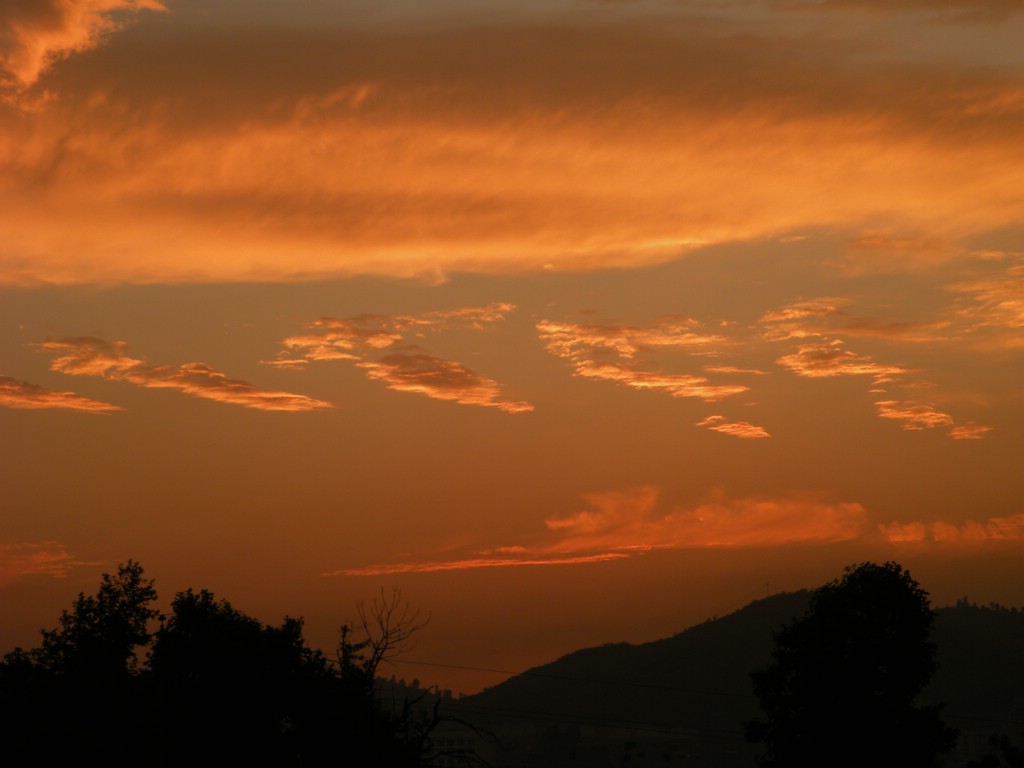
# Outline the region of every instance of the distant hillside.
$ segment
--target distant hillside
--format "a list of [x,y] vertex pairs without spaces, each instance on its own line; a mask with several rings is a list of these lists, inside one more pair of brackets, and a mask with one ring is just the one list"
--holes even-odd
[[[507,731],[510,723],[518,723],[516,733],[579,731],[620,731],[624,742],[646,738],[653,741],[687,740],[686,755],[692,764],[751,765],[753,753],[743,739],[742,723],[759,715],[748,675],[769,662],[775,630],[805,612],[811,592],[779,594],[753,603],[728,616],[712,619],[666,639],[637,645],[620,643],[581,650],[526,672],[458,703],[467,719]],[[956,764],[986,748],[986,736],[993,731],[1020,733],[1024,726],[1024,613],[1017,610],[961,604],[939,609],[933,639],[938,644],[940,668],[924,698],[931,702],[946,702],[945,719],[964,734]],[[684,748],[677,745],[663,750],[666,761]],[[534,754],[530,765],[557,764]]]

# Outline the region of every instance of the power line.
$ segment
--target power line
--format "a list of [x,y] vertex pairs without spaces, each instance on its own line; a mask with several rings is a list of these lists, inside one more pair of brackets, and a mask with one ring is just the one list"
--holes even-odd
[[523,672],[445,663],[403,659],[390,661],[394,665],[402,664],[484,672],[508,675],[512,677],[530,677],[548,679],[570,682],[578,682],[657,690],[705,695],[747,698],[750,694],[744,693],[691,688],[633,681],[604,679],[562,675],[528,670]]

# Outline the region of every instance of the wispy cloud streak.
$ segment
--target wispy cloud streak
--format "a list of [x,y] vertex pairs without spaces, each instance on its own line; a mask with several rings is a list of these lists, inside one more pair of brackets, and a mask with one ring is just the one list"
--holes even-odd
[[65,409],[96,413],[106,413],[122,410],[119,406],[93,400],[73,392],[51,390],[6,376],[0,376],[0,406],[18,409]]
[[351,569],[342,569],[324,573],[323,576],[367,576],[390,575],[409,573],[425,573],[482,568],[594,564],[627,558],[633,555],[622,552],[611,552],[599,554],[570,557],[563,557],[473,558],[443,562],[435,561],[381,564]]
[[[460,404],[493,407],[509,413],[518,413],[534,410],[530,403],[504,399],[499,384],[458,362],[437,357],[408,341],[455,328],[483,330],[503,320],[516,307],[506,303],[496,303],[485,306],[428,312],[418,315],[359,315],[347,318],[322,318],[308,324],[309,333],[287,337],[283,343],[285,350],[266,364],[278,367],[302,367],[308,363],[335,360],[350,360],[365,371],[368,377],[382,382],[395,391],[417,393],[433,399],[452,401]],[[382,350],[393,350],[381,356]]]
[[0,586],[9,583],[19,578],[35,575],[49,576],[55,578],[65,578],[76,567],[103,565],[103,563],[84,560],[69,552],[64,545],[54,541],[36,542],[0,543]]
[[850,303],[848,299],[837,297],[823,297],[796,301],[766,313],[760,318],[759,323],[762,327],[762,338],[768,341],[784,341],[792,339],[812,339],[838,334],[846,336],[876,338],[885,340],[903,342],[931,342],[944,339],[943,332],[951,325],[948,320],[926,322],[916,321],[880,321],[874,318],[853,315],[842,308]]
[[957,317],[967,325],[968,331],[974,333],[981,331],[1004,331],[1003,335],[995,340],[994,344],[1010,349],[1024,349],[1024,278],[1024,264],[1013,264],[1001,274],[984,279],[960,283],[951,286],[951,290],[965,298],[957,304]]
[[764,428],[745,421],[729,422],[723,415],[712,415],[697,423],[697,427],[706,427],[711,430],[743,439],[758,439],[771,437]]
[[801,497],[729,499],[720,495],[694,507],[663,508],[657,487],[640,488],[587,495],[588,508],[574,514],[545,519],[546,535],[536,544],[505,546],[445,560],[388,563],[334,571],[324,575],[373,575],[554,564],[569,565],[609,561],[639,556],[654,550],[720,547],[767,547],[806,542],[846,541],[863,534],[867,511],[858,503],[830,504],[811,497]]
[[893,543],[935,543],[953,545],[974,545],[988,543],[1015,543],[1024,541],[1024,514],[1002,517],[995,517],[980,521],[969,520],[962,523],[952,523],[941,521],[918,521],[903,523],[896,522],[879,526],[880,531],[885,539]]
[[242,381],[231,379],[203,363],[188,363],[178,366],[152,366],[127,354],[125,341],[110,343],[98,338],[81,337],[45,341],[37,344],[38,348],[57,356],[51,363],[52,370],[70,375],[98,376],[111,381],[125,381],[142,387],[173,389],[198,397],[260,410],[273,411],[303,411],[332,407],[330,403],[293,393],[262,390]]
[[822,378],[840,376],[871,376],[876,378],[893,376],[908,373],[907,369],[898,366],[875,363],[870,356],[858,354],[844,349],[842,341],[835,340],[827,342],[799,345],[796,352],[777,358],[776,363],[803,377],[814,378]]
[[434,399],[453,401],[462,404],[494,407],[510,413],[533,411],[533,406],[528,403],[503,400],[497,383],[456,362],[444,360],[422,352],[410,349],[387,355],[378,360],[357,363],[371,379],[383,381],[389,388],[397,391],[418,393]]
[[[557,25],[445,27],[392,36],[335,20],[312,36],[298,24],[259,29],[258,13],[211,36],[181,15],[154,39],[118,34],[106,50],[63,66],[47,84],[55,97],[29,118],[0,122],[0,229],[6,235],[0,277],[11,283],[175,282],[315,279],[367,273],[406,276],[621,267],[662,263],[702,245],[774,237],[810,227],[851,229],[876,220],[897,231],[923,229],[953,243],[1017,223],[1020,168],[1005,160],[1020,153],[1022,104],[1016,65],[985,67],[972,60],[973,32],[933,59],[907,55],[902,35],[878,35],[878,24],[837,37],[834,17],[803,15],[812,28],[793,46],[789,18],[754,29],[746,12],[707,16],[707,3],[660,3],[656,23],[619,24],[615,13],[597,13],[606,23],[575,23],[560,13]],[[124,0],[7,2],[3,8],[47,8],[58,29],[76,29],[69,41],[19,31],[7,77],[18,83],[34,79],[46,61],[97,40],[96,25],[154,3]],[[597,69],[587,63],[593,50],[605,52]],[[84,9],[84,21],[70,22],[71,8]],[[59,232],[45,225],[61,215]]]
[[101,43],[104,36],[123,27],[123,13],[142,10],[163,11],[167,8],[157,0],[28,0],[9,0],[0,6],[0,73],[0,86],[26,88],[33,85],[54,62],[75,53],[80,53],[96,47]]
[[955,440],[976,440],[984,438],[993,428],[975,424],[970,422],[958,424],[953,416],[937,409],[930,404],[908,401],[885,400],[875,402],[880,417],[898,422],[903,430],[916,431],[938,428],[949,428],[949,436]]
[[699,322],[689,318],[669,317],[652,326],[605,325],[564,323],[544,320],[537,324],[538,335],[549,352],[568,361],[576,376],[613,382],[638,390],[663,391],[675,397],[692,397],[711,402],[747,391],[748,387],[736,384],[713,384],[704,376],[688,374],[672,374],[649,370],[634,360],[638,354],[666,348],[675,348],[695,354],[710,354],[716,347],[726,343],[726,339],[718,335],[699,332]]
[[[886,385],[895,384],[907,388],[931,386],[928,382],[907,381],[907,376],[916,372],[903,366],[876,362],[873,357],[847,350],[844,342],[833,335],[869,337],[887,342],[941,344],[954,340],[961,342],[970,331],[989,326],[1006,326],[1013,323],[1024,281],[1010,270],[1003,277],[953,286],[953,290],[973,296],[974,304],[949,313],[961,316],[960,320],[946,319],[928,322],[881,322],[873,318],[853,316],[844,309],[850,300],[839,297],[826,297],[795,301],[764,314],[758,321],[761,339],[772,342],[802,339],[794,351],[777,358],[776,363],[803,378],[823,378],[846,376],[871,376],[870,394],[877,395],[886,392]],[[962,422],[929,404],[888,398],[875,401],[878,416],[899,423],[903,429],[912,431],[948,427],[950,438],[957,440],[980,440],[991,428],[977,425],[969,421]],[[985,258],[996,261],[1006,258],[1004,253],[989,253]],[[965,326],[962,317],[971,317],[975,323],[974,329]],[[939,247],[920,245],[923,250]],[[883,244],[888,244],[891,238],[883,238]]]
[[903,429],[914,431],[939,427],[949,427],[953,425],[954,421],[953,417],[946,413],[939,411],[930,405],[921,403],[888,400],[876,402],[880,417],[900,422]]

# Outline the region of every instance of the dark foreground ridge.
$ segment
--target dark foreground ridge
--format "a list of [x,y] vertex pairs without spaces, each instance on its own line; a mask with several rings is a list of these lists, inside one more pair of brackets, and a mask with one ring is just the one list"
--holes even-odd
[[[378,666],[426,623],[395,594],[375,600],[355,627],[344,627],[334,659],[306,646],[301,619],[285,618],[279,626],[264,625],[204,590],[178,593],[166,617],[155,611],[156,587],[131,560],[114,575],[105,575],[96,596],[81,595],[36,648],[9,652],[0,663],[0,731],[6,764],[54,765],[100,758],[104,764],[310,766],[557,766],[666,765],[752,768],[765,759],[765,739],[751,741],[751,722],[785,723],[792,704],[812,712],[786,689],[763,686],[757,698],[751,674],[788,658],[786,669],[799,671],[815,653],[816,635],[792,632],[815,613],[815,601],[828,588],[772,596],[664,639],[642,644],[617,643],[581,650],[512,678],[479,694],[458,699],[412,684],[377,679]],[[955,606],[938,609],[921,654],[923,673],[911,691],[913,711],[935,707],[944,728],[958,732],[954,748],[945,753],[938,730],[938,764],[954,768],[1024,768],[1024,753],[1019,750],[1024,721],[1024,612],[994,605],[977,606],[964,599]],[[869,630],[853,643],[855,658],[906,633]],[[937,667],[932,675],[927,648],[934,645]],[[858,609],[844,605],[836,616],[852,616]],[[871,765],[900,767],[880,756]],[[827,754],[816,765],[837,765]]]
[[[498,765],[619,765],[754,766],[761,747],[748,742],[744,724],[761,716],[750,675],[771,662],[774,634],[807,611],[813,592],[774,594],[726,616],[709,620],[668,638],[641,644],[616,643],[577,651],[457,702],[463,716],[501,733],[518,758]],[[920,706],[942,705],[941,718],[958,733],[956,744],[942,762],[952,768],[989,758],[988,766],[1023,766],[1024,762],[1010,763],[992,741],[993,734],[1005,734],[1018,745],[1024,732],[1024,612],[995,605],[980,606],[963,599],[955,606],[937,609],[931,639],[937,648],[937,670],[919,698]]]

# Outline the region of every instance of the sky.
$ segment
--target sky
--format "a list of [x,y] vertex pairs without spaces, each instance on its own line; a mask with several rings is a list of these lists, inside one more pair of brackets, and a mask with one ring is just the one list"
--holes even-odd
[[862,560],[901,562],[941,606],[961,598],[1024,605],[1024,46],[1024,5],[1017,0],[563,0],[541,2],[352,0],[14,0],[0,8],[0,651],[35,644],[74,597],[131,557],[155,579],[164,604],[185,587],[206,588],[267,623],[302,615],[310,642],[330,652],[358,604],[397,591],[431,621],[389,673],[470,693],[582,646],[655,640],[774,592],[819,586]]

